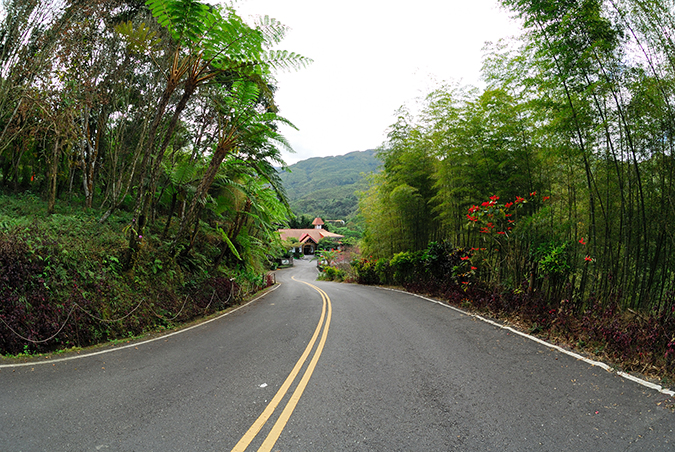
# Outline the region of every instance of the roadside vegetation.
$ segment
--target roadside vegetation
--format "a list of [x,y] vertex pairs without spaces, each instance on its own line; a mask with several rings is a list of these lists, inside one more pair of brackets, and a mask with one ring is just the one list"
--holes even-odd
[[673,198],[675,178],[674,43],[675,16],[670,2],[581,0],[566,2],[550,1],[505,0],[501,3],[523,22],[526,33],[520,38],[486,46],[483,71],[485,89],[446,84],[430,92],[419,115],[402,108],[377,156],[383,161],[383,171],[371,177],[369,189],[359,200],[365,223],[361,260],[354,263],[359,282],[403,285],[411,290],[437,294],[454,303],[503,315],[539,334],[563,338],[579,348],[605,354],[632,370],[671,376],[675,375],[675,240]]
[[0,354],[33,353],[127,337],[166,327],[225,308],[270,283],[265,274],[275,256],[283,250],[275,231],[292,215],[275,167],[285,167],[279,152],[289,144],[278,132],[279,124],[289,124],[274,101],[276,71],[301,69],[311,61],[292,52],[276,49],[287,27],[266,16],[247,24],[231,7],[214,6],[195,0],[136,0],[90,1],[4,0],[0,36]]

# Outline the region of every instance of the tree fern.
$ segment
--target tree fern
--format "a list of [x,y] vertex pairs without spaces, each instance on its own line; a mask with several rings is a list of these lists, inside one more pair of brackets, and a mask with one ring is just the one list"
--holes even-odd
[[160,25],[166,28],[177,42],[182,42],[186,40],[195,43],[200,41],[209,24],[209,6],[198,1],[194,0],[147,0],[146,4]]

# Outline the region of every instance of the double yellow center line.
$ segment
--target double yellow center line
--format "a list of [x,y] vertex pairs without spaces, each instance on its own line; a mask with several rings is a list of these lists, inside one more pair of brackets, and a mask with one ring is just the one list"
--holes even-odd
[[288,421],[305,389],[314,370],[325,344],[331,319],[332,309],[330,299],[324,291],[309,283],[297,280],[293,277],[292,279],[312,287],[321,295],[323,302],[321,317],[312,337],[305,350],[288,376],[274,397],[263,412],[235,446],[231,452],[244,452],[270,418],[289,390],[310,354],[320,333],[321,337],[318,345],[300,381],[268,435],[257,452],[267,452],[271,451]]

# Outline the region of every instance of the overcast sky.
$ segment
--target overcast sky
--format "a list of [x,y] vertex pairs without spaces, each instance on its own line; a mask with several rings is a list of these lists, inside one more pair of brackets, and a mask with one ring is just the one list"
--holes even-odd
[[496,41],[519,33],[519,27],[499,5],[497,0],[418,0],[414,1],[346,0],[331,2],[316,0],[237,0],[234,7],[243,18],[267,14],[290,27],[287,37],[277,48],[295,52],[315,60],[307,69],[277,74],[279,87],[276,98],[282,114],[298,127],[299,131],[284,129],[284,134],[295,150],[295,154],[284,153],[284,159],[289,164],[312,157],[330,156],[376,148],[385,141],[387,128],[395,122],[395,111],[404,104],[414,105],[415,99],[426,94],[440,81],[453,80],[480,87],[481,50],[486,41]]

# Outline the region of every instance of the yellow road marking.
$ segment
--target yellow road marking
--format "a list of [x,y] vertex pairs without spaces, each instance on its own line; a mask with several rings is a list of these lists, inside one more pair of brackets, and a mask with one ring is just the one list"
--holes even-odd
[[332,312],[332,307],[329,298],[325,292],[312,284],[300,281],[317,290],[328,305],[328,311],[325,325],[320,342],[314,355],[308,366],[306,371],[283,411],[262,445],[258,450],[260,452],[269,452],[275,444],[288,421],[307,385],[315,368],[322,351],[325,344],[331,320]]
[[301,380],[286,406],[259,451],[269,451],[274,445],[291,415],[311,376],[325,344],[332,311],[330,300],[326,293],[312,284],[297,280],[293,276],[294,280],[312,287],[321,295],[323,302],[322,310],[319,322],[309,343],[298,361],[274,397],[263,412],[235,446],[231,452],[244,452],[274,412],[281,401],[288,391],[308,357],[319,335],[321,328],[325,325],[321,339],[313,357]]

